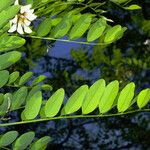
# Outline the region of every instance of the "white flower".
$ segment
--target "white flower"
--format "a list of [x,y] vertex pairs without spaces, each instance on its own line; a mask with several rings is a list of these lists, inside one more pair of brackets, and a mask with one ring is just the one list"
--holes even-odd
[[[9,30],[7,31],[11,33],[16,31],[20,34],[28,33],[28,34],[32,33],[32,31],[29,27],[29,26],[31,23],[31,21],[35,20],[37,16],[35,15],[34,14],[34,9],[31,9],[31,4],[23,6],[22,5],[19,13],[19,14],[16,15],[15,18],[14,17],[11,21],[10,19],[10,26],[11,26]],[[16,0],[14,4],[14,5],[18,5],[18,3],[19,5],[18,0]]]

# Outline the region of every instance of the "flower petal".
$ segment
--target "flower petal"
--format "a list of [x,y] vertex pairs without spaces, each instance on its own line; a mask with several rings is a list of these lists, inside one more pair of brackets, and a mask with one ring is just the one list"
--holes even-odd
[[24,25],[24,32],[29,34],[33,32],[32,31],[28,26]]
[[13,24],[15,25],[12,25],[10,29],[7,31],[10,33],[14,32],[14,30],[15,32],[17,28],[17,24]]
[[15,24],[17,24],[18,16],[16,14],[15,18],[14,18],[10,20],[10,25]]
[[20,34],[24,34],[23,30],[22,25],[21,23],[18,23],[17,32]]
[[21,13],[28,12],[30,9],[31,8],[31,4],[23,6],[22,5],[20,12]]
[[28,13],[33,13],[34,11],[34,9],[30,9],[29,11],[28,9]]
[[16,0],[14,4],[15,5],[19,5],[19,1],[17,0]]
[[12,18],[12,23],[16,24],[18,19],[18,18],[17,14],[13,20]]
[[30,21],[25,18],[24,20],[24,24],[27,26],[29,26],[31,23],[31,21]]
[[31,13],[26,13],[25,17],[29,20],[32,21],[36,19],[37,17],[37,16]]

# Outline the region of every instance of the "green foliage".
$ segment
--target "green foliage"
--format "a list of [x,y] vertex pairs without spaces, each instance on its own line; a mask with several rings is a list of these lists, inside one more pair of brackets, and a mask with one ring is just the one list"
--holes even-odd
[[[21,76],[22,73],[15,71],[11,73],[6,69],[13,65],[20,60],[22,53],[14,50],[23,46],[26,41],[23,37],[44,39],[53,40],[61,40],[60,38],[67,36],[67,40],[62,40],[66,42],[74,42],[69,40],[74,40],[85,37],[88,38],[83,42],[78,42],[84,44],[88,44],[96,40],[99,42],[91,44],[106,45],[116,41],[122,37],[127,28],[120,25],[111,26],[111,19],[109,19],[104,16],[108,5],[112,2],[124,9],[131,10],[140,9],[140,6],[134,4],[132,5],[127,5],[131,0],[112,0],[107,3],[96,2],[90,1],[88,2],[80,0],[70,1],[37,0],[26,0],[26,4],[33,4],[33,8],[38,18],[43,20],[38,26],[38,28],[30,35],[21,37],[17,34],[8,34],[7,32],[9,28],[9,22],[20,10],[20,5],[13,5],[14,0],[2,0],[0,7],[0,52],[3,54],[0,54],[0,88],[4,87],[15,88],[13,91],[0,93],[0,120],[2,120],[0,126],[6,126],[51,120],[55,119],[70,118],[95,117],[107,117],[131,113],[143,111],[149,111],[150,90],[148,87],[137,94],[133,93],[135,92],[135,85],[133,82],[129,83],[123,88],[119,86],[119,81],[115,80],[106,85],[106,81],[102,78],[89,87],[87,85],[83,85],[76,90],[68,99],[65,103],[65,91],[61,88],[54,92],[46,102],[42,97],[43,95],[42,90],[46,90],[49,92],[53,88],[48,84],[43,83],[47,76],[41,75],[33,79],[33,72],[27,72]],[[32,143],[35,137],[35,133],[31,131],[25,133],[18,138],[19,133],[16,131],[10,131],[4,134],[1,134],[0,139],[0,148],[8,149],[5,147],[10,146],[15,150],[19,150],[28,148],[30,150],[37,150],[46,149],[47,145],[51,140],[50,137],[46,136]],[[82,61],[85,57],[83,64],[80,64],[84,67],[90,67],[89,65],[99,65],[102,61],[108,65],[117,65],[121,60],[121,54],[120,50],[117,49],[113,50],[113,57],[117,58],[116,61],[111,61],[105,57],[103,51],[98,52],[98,55],[93,55],[92,58],[95,62],[90,64],[88,60],[88,56],[84,53],[81,50],[79,54],[72,51],[72,55]],[[21,114],[21,120],[17,122],[10,122],[6,123],[2,123],[10,113],[15,111]],[[132,60],[137,65],[143,66],[142,62],[135,58],[133,60],[126,58],[121,61],[129,64]],[[41,42],[37,41],[39,44],[35,51],[40,49]],[[91,114],[94,110],[97,114],[95,115]],[[30,53],[34,47],[29,48]],[[31,44],[35,42],[35,40],[31,40]],[[32,80],[32,81],[30,85],[28,80]],[[89,8],[93,13],[88,12]],[[96,50],[92,53],[97,53]]]
[[36,150],[34,149],[39,150],[45,150],[48,144],[51,140],[52,139],[48,136],[45,136],[33,142],[32,141],[34,140],[35,134],[33,131],[30,131],[23,134],[19,136],[19,133],[16,131],[10,131],[6,133],[1,135],[0,138],[0,148],[5,149],[6,149],[8,148],[6,147],[11,145],[13,150],[23,150],[27,148],[28,146],[29,150]]
[[[111,109],[117,106],[118,113],[127,111],[128,113],[128,109],[135,103],[137,99],[133,99],[134,97],[134,92],[135,86],[132,82],[128,84],[120,91],[119,90],[119,84],[117,80],[110,82],[106,87],[105,85],[105,81],[102,79],[93,84],[89,90],[87,85],[84,85],[77,89],[71,96],[68,100],[67,102],[61,110],[61,108],[64,98],[64,90],[60,89],[54,93],[44,105],[42,109],[41,107],[42,103],[42,96],[41,89],[33,87],[33,89],[28,94],[27,98],[23,100],[24,102],[25,100],[25,105],[21,105],[22,101],[20,101],[21,95],[19,94],[23,94],[25,98],[27,94],[27,90],[26,88],[22,88],[16,92],[14,93],[13,97],[8,93],[6,97],[4,94],[4,100],[1,106],[3,108],[1,114],[2,115],[3,115],[11,110],[16,110],[20,108],[20,106],[24,106],[25,108],[22,112],[21,117],[24,122],[22,123],[26,123],[26,121],[31,120],[34,122],[39,121],[35,119],[38,116],[39,112],[44,122],[44,118],[49,118],[48,120],[54,119],[57,114],[61,111],[61,115],[55,118],[61,118],[66,117],[63,115],[66,115],[71,114],[76,112],[80,109],[82,109],[82,114],[87,114],[87,115],[95,110],[99,105],[99,109],[100,117],[106,116],[105,115],[105,113],[109,113]],[[141,91],[139,94],[138,99],[138,105],[139,109],[134,110],[136,111],[139,110],[147,104],[150,99],[149,98],[149,91],[150,89],[146,89],[146,92]],[[5,126],[5,124],[1,124],[1,126]],[[115,113],[110,115],[115,115]],[[8,125],[10,124],[12,123],[8,123]],[[73,115],[72,118],[74,117]],[[16,124],[18,123],[13,123]]]
[[15,36],[5,36],[1,38],[0,45],[0,52],[12,50],[20,47],[24,45],[25,44],[25,40],[23,38]]
[[0,55],[0,70],[1,70],[5,69],[9,67],[18,61],[20,60],[18,59],[20,59],[22,54],[20,52],[16,51],[11,51],[13,52],[10,52]]
[[0,12],[0,29],[6,25],[10,20],[11,19],[17,14],[20,9],[20,6],[18,5],[14,6],[13,6],[6,8],[8,9],[4,9],[4,10]]

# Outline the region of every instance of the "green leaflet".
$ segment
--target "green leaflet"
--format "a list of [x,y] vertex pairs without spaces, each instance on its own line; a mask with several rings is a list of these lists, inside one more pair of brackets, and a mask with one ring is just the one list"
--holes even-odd
[[87,36],[87,41],[90,42],[91,42],[99,38],[103,33],[105,29],[107,24],[106,22],[107,21],[102,18],[101,18],[97,21],[96,21],[90,29]]
[[59,25],[57,24],[63,19],[61,18],[55,18],[51,20],[52,27],[53,26]]
[[7,51],[18,48],[24,45],[25,43],[25,39],[24,39],[20,37],[14,36],[3,36],[5,37],[1,38],[0,43],[0,52]]
[[127,7],[124,7],[124,9],[129,10],[135,10],[140,9],[142,8],[138,5],[134,4],[131,5]]
[[19,77],[20,73],[17,71],[14,72],[9,75],[9,79],[8,84],[14,83]]
[[70,114],[75,112],[79,110],[81,107],[86,94],[87,94],[88,90],[88,86],[86,85],[84,85],[82,86],[75,91],[68,100],[65,106],[64,105],[65,114]]
[[35,133],[31,131],[26,133],[25,133],[20,136],[15,142],[13,146],[13,150],[22,150],[26,149],[29,144],[30,146],[30,144],[33,140],[35,136]]
[[19,85],[22,85],[26,83],[27,81],[28,83],[28,80],[32,77],[33,73],[32,72],[28,72],[26,73],[20,78]]
[[16,0],[1,0],[0,8],[0,12],[11,5],[15,3],[13,2]]
[[103,94],[101,98],[99,103],[99,107],[100,113],[105,113],[109,111],[112,107],[115,99],[118,93],[119,89],[119,82],[115,80],[116,81],[113,81],[107,85]]
[[121,4],[122,3],[128,2],[130,0],[110,0],[113,2]]
[[48,144],[51,140],[52,139],[48,136],[44,136],[46,137],[43,137],[40,139],[36,141],[30,145],[29,150],[45,150]]
[[45,36],[50,32],[51,28],[51,19],[50,18],[46,18],[45,20],[41,22],[41,23],[38,27],[37,31],[37,35],[42,37]]
[[117,39],[118,36],[120,36],[120,32],[122,31],[122,27],[119,25],[115,25],[117,26],[112,27],[109,29],[108,30],[106,33],[104,40],[105,43],[110,43]]
[[27,87],[22,87],[17,91],[15,92],[13,96],[11,105],[10,110],[14,110],[19,108],[25,101],[28,91]]
[[43,84],[41,87],[42,90],[46,90],[50,91],[54,88],[50,85],[48,84]]
[[4,71],[0,71],[0,88],[2,88],[7,82],[9,78],[9,72],[6,70],[2,70]]
[[0,105],[0,115],[5,115],[8,111],[11,105],[12,97],[11,93],[7,93],[4,95],[4,99],[2,105]]
[[72,25],[72,17],[69,13],[69,15],[65,15],[59,23],[53,30],[52,35],[52,37],[57,38],[63,37],[63,36],[67,34],[70,29]]
[[95,110],[99,103],[99,101],[105,89],[105,80],[101,79],[99,80],[92,85],[88,91],[86,96],[85,97],[85,98],[82,105],[82,112],[83,114],[87,114],[93,111],[94,110]]
[[35,86],[30,90],[30,92],[28,94],[27,98],[26,99],[27,102],[36,92],[41,91],[41,86],[39,85]]
[[81,37],[86,31],[89,27],[91,23],[92,19],[92,16],[88,14],[84,14],[86,15],[82,15],[77,21],[71,30],[69,36],[71,40],[73,40]]
[[0,70],[1,70],[5,69],[9,67],[13,64],[17,62],[21,57],[21,53],[17,51],[13,51],[11,52],[5,53],[7,54],[0,55]]
[[142,108],[149,102],[150,98],[150,89],[148,88],[143,90],[139,93],[137,100],[137,104],[140,109]]
[[14,142],[18,135],[18,132],[16,131],[11,131],[6,133],[0,137],[0,147],[4,147],[9,145]]
[[120,94],[118,100],[117,109],[118,107],[118,112],[122,112],[126,111],[129,107],[132,100],[134,96],[135,85],[132,81],[131,83],[127,84],[123,89]]
[[17,14],[20,9],[20,6],[18,5],[14,5],[10,7],[9,7],[1,12],[0,13],[0,29],[6,25],[10,20],[11,19]]
[[44,108],[46,117],[54,117],[59,111],[61,107],[62,103],[64,99],[64,95],[65,95],[64,89],[60,88],[62,89],[57,90],[48,100],[46,103]]
[[41,82],[46,79],[46,76],[45,75],[41,75],[39,76],[32,81],[32,86],[39,84]]
[[41,91],[36,92],[27,102],[26,100],[26,103],[25,108],[21,115],[22,120],[31,120],[37,117],[38,114],[40,110],[42,102],[42,95]]

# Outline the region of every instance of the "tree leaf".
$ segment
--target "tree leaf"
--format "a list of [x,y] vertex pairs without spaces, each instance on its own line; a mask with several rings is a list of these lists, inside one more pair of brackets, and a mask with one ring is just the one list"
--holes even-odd
[[9,78],[9,72],[6,70],[2,70],[4,71],[0,71],[0,88],[2,88],[7,82]]
[[85,97],[85,98],[82,105],[82,112],[83,114],[87,114],[93,111],[94,110],[95,110],[99,103],[99,101],[105,89],[105,80],[101,79],[99,80],[92,85],[88,91],[86,96]]
[[68,14],[64,16],[57,26],[53,29],[52,36],[52,37],[57,38],[63,37],[63,36],[67,34],[70,29],[72,25],[72,17],[69,13],[69,16]]
[[11,93],[7,93],[4,95],[4,99],[3,102],[0,106],[0,115],[4,115],[9,111],[11,104],[12,98],[12,94]]
[[119,82],[115,80],[116,81],[113,81],[107,85],[103,94],[100,100],[99,105],[99,109],[101,113],[105,113],[109,111],[112,107],[115,99],[117,96],[119,89]]
[[71,30],[69,36],[71,40],[77,39],[81,37],[86,31],[89,27],[91,23],[92,19],[92,16],[88,14],[85,14],[81,16],[77,21]]
[[41,75],[39,76],[32,81],[32,86],[39,84],[41,82],[46,79],[46,76],[45,75]]
[[9,79],[8,84],[14,83],[19,77],[20,73],[17,71],[14,72],[9,75]]
[[86,85],[84,85],[82,86],[75,91],[68,100],[66,104],[64,110],[65,108],[65,113],[68,114],[72,113],[77,111],[81,108],[83,100],[84,100],[86,93],[87,95],[88,90],[88,86]]
[[14,142],[18,135],[18,132],[16,131],[10,131],[6,133],[0,137],[0,147],[4,147],[9,145]]
[[150,89],[149,88],[142,90],[139,94],[137,100],[137,104],[140,109],[147,105],[148,101],[149,103],[150,97]]
[[24,45],[25,43],[25,39],[22,38],[17,36],[3,36],[5,37],[1,38],[0,43],[0,52],[7,51],[18,48]]
[[142,8],[138,5],[134,4],[131,5],[127,7],[124,7],[124,9],[129,10],[135,10],[140,9]]
[[99,38],[103,33],[105,29],[107,24],[106,22],[107,21],[102,18],[101,18],[93,24],[88,33],[87,37],[87,41],[90,42],[91,42]]
[[45,105],[45,113],[46,117],[54,117],[59,111],[61,107],[62,103],[64,99],[64,95],[65,95],[64,89],[60,88],[62,89],[57,90],[48,100]]
[[3,12],[1,11],[7,8],[11,5],[14,4],[14,0],[1,0],[0,8],[0,12]]
[[45,20],[41,22],[41,23],[38,27],[37,32],[38,36],[42,36],[41,37],[45,36],[50,32],[51,28],[51,19],[50,18],[46,18]]
[[11,19],[17,14],[20,9],[20,6],[18,5],[14,5],[10,7],[9,7],[6,9],[0,12],[0,29],[6,25],[10,20]]
[[21,115],[22,120],[31,120],[37,117],[38,114],[40,110],[42,102],[42,95],[41,91],[39,91],[35,93],[26,103],[25,108]]
[[30,92],[28,94],[27,98],[26,99],[27,102],[36,92],[41,91],[41,86],[39,85],[35,86],[30,90]]
[[33,73],[32,72],[28,72],[26,73],[20,78],[19,85],[23,85],[24,84],[32,77]]
[[48,144],[51,140],[52,139],[48,136],[44,136],[46,137],[43,137],[36,141],[32,144],[31,145],[29,149],[30,150],[45,150]]
[[118,35],[120,36],[120,33],[122,29],[120,25],[117,25],[109,29],[108,30],[106,33],[104,40],[105,43],[110,43],[114,41],[114,39],[115,41]]
[[18,109],[25,101],[28,91],[27,87],[22,87],[14,93],[11,105],[11,108],[9,109],[13,110]]
[[30,144],[33,140],[35,136],[35,133],[31,131],[26,133],[25,133],[20,136],[15,142],[13,146],[13,150],[22,150],[26,149],[29,144],[30,146]]
[[9,67],[13,64],[17,62],[21,57],[21,53],[17,51],[13,51],[11,52],[5,53],[7,54],[0,55],[0,70],[1,70],[5,69]]
[[117,109],[118,107],[118,112],[122,112],[126,111],[129,107],[132,100],[134,96],[135,85],[132,81],[131,83],[127,84],[120,93],[118,100]]
[[111,0],[112,2],[120,4],[130,1],[128,0]]

